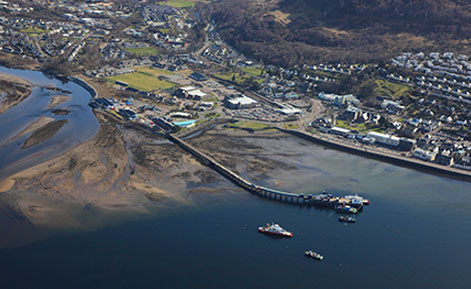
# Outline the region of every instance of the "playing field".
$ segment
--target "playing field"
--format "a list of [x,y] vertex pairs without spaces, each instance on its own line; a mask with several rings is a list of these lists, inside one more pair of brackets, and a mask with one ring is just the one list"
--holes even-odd
[[175,86],[175,83],[163,80],[158,79],[158,78],[143,72],[135,72],[131,73],[109,77],[106,79],[114,84],[116,80],[127,83],[131,87],[143,91],[148,92],[156,90],[166,89]]

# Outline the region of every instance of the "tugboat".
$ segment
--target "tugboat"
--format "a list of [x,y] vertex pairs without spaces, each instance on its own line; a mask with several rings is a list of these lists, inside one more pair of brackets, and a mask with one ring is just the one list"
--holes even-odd
[[348,205],[339,205],[335,207],[335,210],[340,213],[344,213],[355,214],[358,212],[358,209]]
[[307,250],[309,251],[305,251],[305,256],[316,259],[317,260],[321,261],[325,258],[323,256],[318,253],[311,250]]
[[274,235],[282,237],[289,237],[289,238],[293,237],[293,233],[288,231],[284,229],[280,226],[278,224],[272,223],[271,225],[269,224],[263,227],[259,227],[258,230],[258,232]]
[[339,219],[340,222],[348,223],[352,223],[356,222],[356,219],[354,217],[350,216],[340,216]]

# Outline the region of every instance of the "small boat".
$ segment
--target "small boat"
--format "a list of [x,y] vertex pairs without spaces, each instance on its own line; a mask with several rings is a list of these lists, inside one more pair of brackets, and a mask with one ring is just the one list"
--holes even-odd
[[318,253],[311,250],[307,250],[309,251],[305,251],[305,256],[316,259],[317,260],[321,261],[325,258],[323,256]]
[[270,224],[267,224],[266,226],[258,228],[258,232],[284,237],[289,237],[289,238],[293,237],[293,233],[286,230],[279,225],[274,223]]
[[353,203],[361,203],[363,205],[370,205],[370,201],[367,199],[358,195],[359,194],[354,194],[356,195],[345,195],[344,198],[349,200]]
[[335,207],[335,210],[340,213],[344,213],[355,214],[358,212],[358,209],[348,205],[339,205]]
[[340,222],[348,223],[352,223],[356,222],[356,219],[354,217],[350,216],[340,216],[339,219]]

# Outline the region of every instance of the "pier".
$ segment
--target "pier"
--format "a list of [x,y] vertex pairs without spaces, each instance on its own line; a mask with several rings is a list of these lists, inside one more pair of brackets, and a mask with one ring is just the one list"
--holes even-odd
[[252,183],[233,172],[229,169],[210,156],[202,152],[193,146],[176,136],[168,132],[165,136],[172,142],[176,144],[195,157],[202,163],[210,167],[229,180],[233,183],[251,193],[261,197],[277,201],[301,205],[317,206],[322,207],[333,208],[341,202],[327,202],[321,199],[315,198],[313,194],[300,194],[281,191],[268,188]]

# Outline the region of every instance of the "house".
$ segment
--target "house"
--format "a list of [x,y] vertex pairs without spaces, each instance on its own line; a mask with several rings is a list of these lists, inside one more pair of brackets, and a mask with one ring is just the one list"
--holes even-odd
[[413,157],[423,160],[428,161],[432,161],[434,160],[436,155],[434,152],[428,151],[421,149],[416,149],[413,154]]
[[345,120],[356,121],[361,114],[362,114],[362,110],[356,107],[352,106],[348,106],[344,113],[342,115]]
[[450,151],[444,151],[440,154],[436,155],[435,160],[435,162],[442,165],[449,166],[453,165],[453,159],[451,155]]

